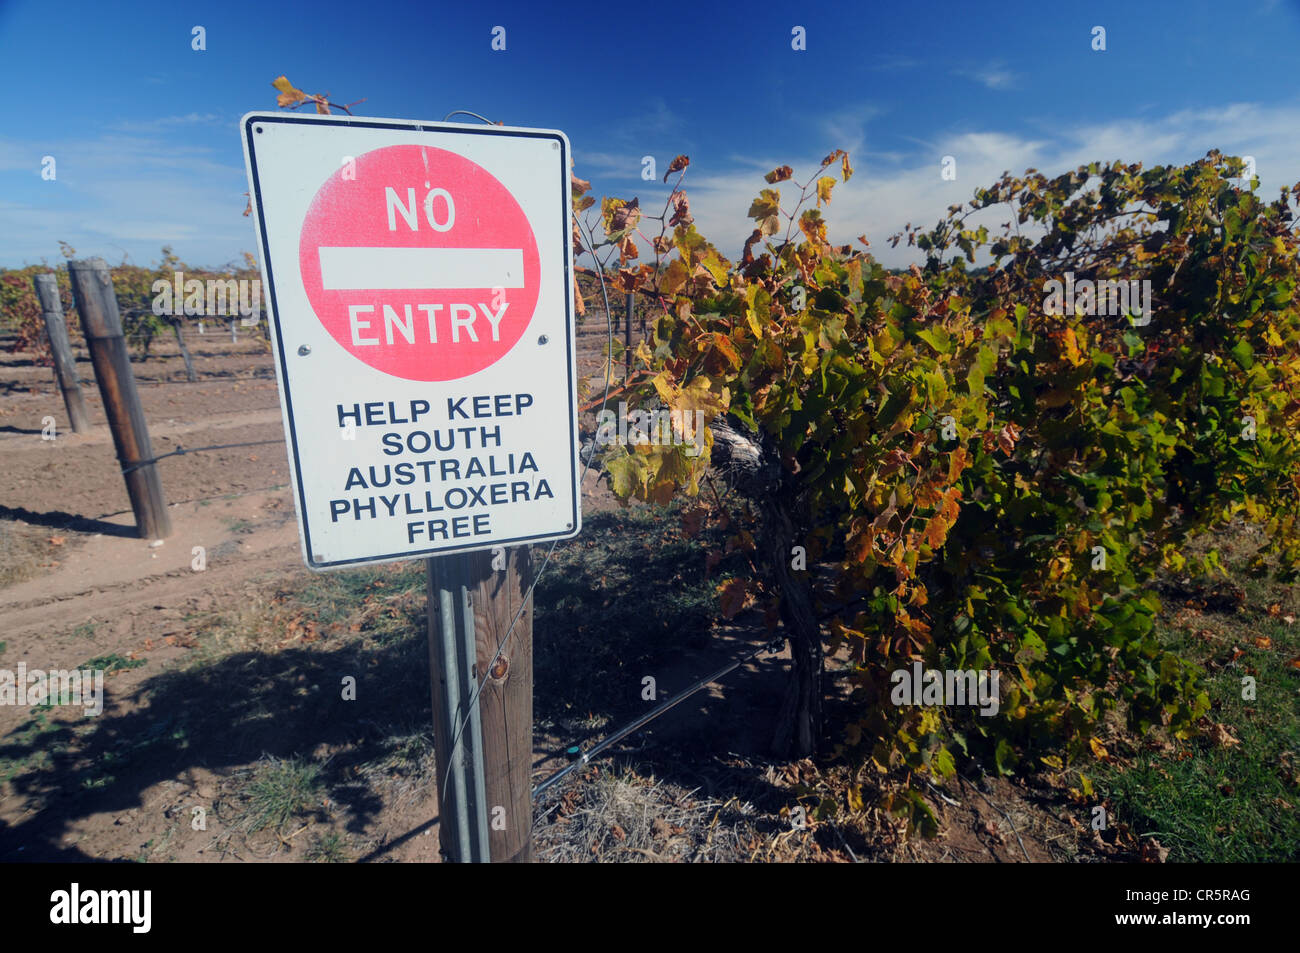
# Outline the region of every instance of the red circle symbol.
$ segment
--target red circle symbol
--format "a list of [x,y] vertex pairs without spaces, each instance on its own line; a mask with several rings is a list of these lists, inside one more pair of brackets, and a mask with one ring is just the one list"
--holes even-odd
[[538,298],[540,266],[535,236],[519,203],[495,177],[466,158],[441,149],[404,144],[373,150],[344,165],[317,191],[304,220],[300,242],[300,269],[308,299],[318,319],[336,341],[361,361],[386,374],[414,381],[441,381],[462,378],[494,364],[520,340],[532,318]]

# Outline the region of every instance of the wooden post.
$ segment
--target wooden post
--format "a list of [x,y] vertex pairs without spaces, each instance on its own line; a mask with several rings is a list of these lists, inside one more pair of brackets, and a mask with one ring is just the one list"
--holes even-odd
[[61,390],[72,429],[76,433],[86,433],[90,427],[67,331],[56,275],[47,273],[34,276],[35,289],[41,305],[43,317],[52,353],[56,380]]
[[[532,743],[532,604],[521,614],[499,655],[497,651],[531,584],[532,570],[528,548],[523,548],[436,557],[428,560],[429,634],[438,789],[442,797],[439,804],[440,838],[445,853],[454,861],[530,862],[532,858],[531,767]],[[491,671],[472,709],[468,705],[487,672]],[[478,842],[486,833],[486,851]],[[453,754],[452,740],[460,731]]]
[[165,538],[171,534],[171,526],[156,463],[142,463],[154,457],[132,370],[110,272],[102,258],[68,262],[72,290],[121,467],[141,538]]
[[532,821],[531,780],[533,740],[533,706],[532,599],[528,601],[495,663],[488,668],[533,582],[530,548],[524,546],[495,550],[495,563],[503,568],[493,569],[494,552],[476,554],[483,568],[474,601],[476,649],[480,678],[490,673],[480,697],[485,786],[489,811],[489,837],[492,862],[525,863],[532,862]]

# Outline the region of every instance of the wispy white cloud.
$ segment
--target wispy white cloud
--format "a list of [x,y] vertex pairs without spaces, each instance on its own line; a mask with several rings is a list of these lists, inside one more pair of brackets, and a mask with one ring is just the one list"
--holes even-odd
[[868,123],[882,115],[884,110],[872,103],[864,102],[849,108],[837,111],[826,116],[820,124],[823,135],[832,148],[840,148],[853,152],[858,152],[863,148],[867,140],[866,130]]
[[[995,125],[958,129],[916,141],[906,152],[874,148],[875,129],[888,118],[870,104],[826,116],[811,126],[818,139],[796,153],[733,154],[715,159],[697,155],[684,181],[700,231],[734,258],[754,225],[745,215],[770,169],[789,162],[801,182],[811,176],[830,147],[849,148],[856,171],[849,184],[837,184],[827,215],[831,240],[845,244],[866,233],[873,253],[893,267],[920,259],[914,249],[890,249],[886,240],[907,222],[928,226],[939,220],[950,205],[967,202],[977,187],[993,183],[1006,170],[1018,175],[1031,166],[1050,176],[1093,161],[1140,161],[1146,165],[1194,161],[1214,147],[1228,154],[1254,156],[1263,195],[1270,198],[1300,179],[1300,107],[1235,103],[1159,115],[1146,108],[1104,122],[1032,122],[1013,131]],[[165,133],[145,134],[110,128],[98,136],[52,141],[0,138],[0,261],[8,265],[57,256],[57,241],[66,239],[83,253],[120,261],[122,247],[142,264],[157,257],[160,245],[171,242],[192,265],[229,261],[255,242],[250,220],[242,217],[246,174],[231,152],[190,143],[182,132],[208,120],[200,114],[199,118],[175,117]],[[667,191],[661,180],[671,154],[617,140],[601,151],[577,152],[577,174],[597,180],[598,194],[639,195],[648,213],[657,213]],[[57,157],[59,177],[53,183],[40,180],[40,159],[48,153]],[[641,156],[654,152],[658,166],[655,182],[641,180]],[[939,162],[947,154],[957,159],[957,180],[942,180]],[[1008,216],[1005,208],[990,210],[983,222],[992,230]],[[779,186],[787,201],[796,193],[790,182]]]
[[119,120],[111,123],[106,127],[119,132],[136,133],[154,133],[173,130],[183,126],[233,124],[235,120],[213,113],[192,113],[186,115],[162,117],[146,120]]
[[648,133],[655,134],[671,133],[681,127],[681,118],[670,108],[662,97],[653,97],[650,101],[649,107],[634,118],[633,123],[634,127],[641,129]]
[[954,74],[975,80],[990,89],[997,90],[1013,89],[1016,84],[1016,75],[1000,62],[996,62],[977,69],[967,70],[954,70]]
[[[167,135],[126,134],[114,127],[97,136],[35,143],[10,138],[0,139],[0,171],[6,172],[8,201],[0,204],[0,262],[12,265],[57,253],[57,241],[66,239],[84,255],[99,255],[116,262],[126,254],[141,264],[157,258],[161,244],[175,244],[191,264],[215,264],[237,256],[238,249],[256,244],[249,220],[242,217],[246,180],[243,168],[218,158],[218,151],[189,143],[178,132],[212,120],[196,113],[193,117],[173,117],[158,128]],[[56,178],[49,182],[40,178],[41,156],[48,154],[56,159]]]
[[574,172],[583,178],[589,178],[594,175],[616,179],[640,179],[642,164],[642,156],[631,153],[590,152],[574,148]]

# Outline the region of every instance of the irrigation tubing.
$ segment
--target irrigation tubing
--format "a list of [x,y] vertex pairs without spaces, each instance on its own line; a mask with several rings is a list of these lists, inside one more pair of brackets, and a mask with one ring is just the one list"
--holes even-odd
[[533,788],[532,797],[535,801],[542,793],[572,772],[594,760],[604,751],[665,713],[714,682],[718,681],[753,658],[764,652],[778,652],[784,639],[780,639],[756,648],[745,655],[731,661],[716,671],[700,679],[682,691],[665,700],[654,708],[625,725],[603,739],[588,751],[582,753],[571,763],[548,777]]

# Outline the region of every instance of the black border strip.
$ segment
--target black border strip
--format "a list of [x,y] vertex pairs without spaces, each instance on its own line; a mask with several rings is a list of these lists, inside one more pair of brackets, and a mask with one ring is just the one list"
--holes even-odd
[[[243,121],[259,234],[266,270],[265,277],[275,331],[275,344],[280,366],[304,548],[304,560],[309,569],[319,571],[375,563],[427,558],[458,552],[486,550],[498,546],[576,538],[581,532],[580,508],[581,488],[578,481],[577,426],[574,356],[574,317],[571,296],[573,285],[570,209],[568,205],[568,152],[564,138],[549,132],[523,132],[491,127],[476,127],[412,121],[355,120],[301,115],[271,115],[251,114]],[[570,437],[571,484],[573,488],[571,516],[573,530],[565,535],[541,534],[494,541],[486,545],[481,542],[443,548],[318,563],[313,560],[309,521],[302,481],[291,389],[268,239],[256,154],[254,125],[262,123],[328,125],[393,130],[548,139],[560,145],[560,192],[562,229],[566,348]]]

